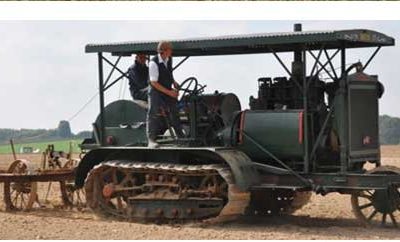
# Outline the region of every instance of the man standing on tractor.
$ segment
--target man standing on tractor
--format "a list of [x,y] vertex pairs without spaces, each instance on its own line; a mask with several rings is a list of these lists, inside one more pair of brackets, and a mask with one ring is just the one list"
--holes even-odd
[[147,57],[148,56],[142,53],[138,53],[135,58],[135,62],[134,63],[128,70],[127,74],[129,79],[129,83],[131,95],[134,100],[137,100],[148,101],[148,81],[149,69],[146,64]]
[[149,66],[150,89],[149,92],[149,107],[147,117],[147,128],[148,146],[154,148],[158,147],[156,140],[157,136],[163,134],[167,129],[169,125],[172,126],[177,137],[182,137],[184,136],[178,115],[177,104],[177,100],[179,93],[178,89],[179,85],[174,79],[172,65],[172,43],[165,41],[161,41],[158,45],[157,50],[158,54],[151,59]]

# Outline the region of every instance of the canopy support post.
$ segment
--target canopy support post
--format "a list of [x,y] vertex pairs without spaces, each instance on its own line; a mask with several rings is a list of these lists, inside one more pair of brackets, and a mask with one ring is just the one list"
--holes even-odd
[[102,147],[105,143],[105,137],[104,133],[105,129],[104,124],[105,124],[104,107],[104,82],[103,77],[104,79],[103,66],[103,59],[102,52],[99,52],[98,55],[98,67],[99,83],[99,87],[100,107],[100,138],[100,144]]
[[364,71],[370,63],[372,60],[376,55],[381,48],[381,46],[379,46],[374,52],[368,60],[366,64],[364,66],[362,70]]
[[173,71],[176,69],[187,60],[190,56],[186,56],[183,60],[180,61],[177,65],[173,67]]

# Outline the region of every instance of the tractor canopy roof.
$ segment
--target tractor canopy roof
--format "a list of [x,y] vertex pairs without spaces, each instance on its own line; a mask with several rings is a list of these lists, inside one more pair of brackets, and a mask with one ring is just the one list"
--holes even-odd
[[[343,48],[377,47],[384,46],[393,46],[395,42],[394,38],[388,36],[382,33],[370,30],[362,29],[349,29],[351,30],[321,31],[307,31],[251,34],[223,36],[200,38],[169,40],[173,46],[173,56],[203,56],[220,55],[243,54],[261,53],[282,52],[288,52],[302,50],[336,49]],[[155,54],[157,46],[159,41],[139,41],[137,42],[103,43],[104,44],[87,44],[85,48],[85,53],[92,53],[107,52],[117,56],[128,56],[140,52],[148,54]]]

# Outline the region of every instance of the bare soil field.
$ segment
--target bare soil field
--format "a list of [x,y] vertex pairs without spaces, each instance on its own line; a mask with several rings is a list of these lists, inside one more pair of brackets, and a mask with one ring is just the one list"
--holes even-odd
[[[400,231],[395,229],[373,228],[367,228],[360,226],[351,211],[350,197],[345,195],[329,194],[327,196],[313,195],[310,202],[304,207],[293,215],[287,216],[256,218],[243,217],[233,222],[215,225],[207,225],[200,223],[166,225],[140,224],[98,218],[88,210],[78,211],[74,209],[61,209],[61,196],[57,192],[57,184],[52,184],[51,191],[47,201],[40,201],[47,207],[34,209],[30,212],[9,213],[4,210],[2,184],[0,184],[0,239],[7,239],[189,239],[322,239],[400,239]],[[400,146],[384,146],[381,148],[382,154],[382,164],[387,165],[392,165],[400,167]],[[0,170],[7,168],[8,164],[13,160],[11,155],[1,155],[0,160]],[[44,199],[48,187],[48,183],[41,183],[39,187],[39,198]],[[40,157],[35,155],[21,157],[38,162]]]

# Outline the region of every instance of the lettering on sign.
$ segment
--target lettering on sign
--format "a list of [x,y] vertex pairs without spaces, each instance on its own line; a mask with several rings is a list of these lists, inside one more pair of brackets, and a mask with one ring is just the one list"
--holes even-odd
[[378,34],[372,33],[346,33],[342,36],[347,40],[354,41],[373,42],[379,42],[381,43],[388,42],[388,39],[384,36]]

